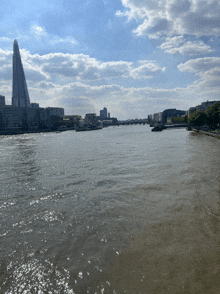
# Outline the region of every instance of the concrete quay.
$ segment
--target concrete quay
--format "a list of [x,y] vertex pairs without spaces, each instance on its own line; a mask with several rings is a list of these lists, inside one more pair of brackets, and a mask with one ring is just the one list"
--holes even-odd
[[197,129],[191,129],[195,132],[209,136],[220,139],[220,133],[212,132],[205,131]]
[[161,131],[165,129],[176,128],[186,128],[190,126],[187,124],[165,124],[167,125],[163,124],[157,124],[159,125],[154,125],[153,129],[150,131]]
[[165,124],[164,127],[165,129],[172,128],[179,128],[183,127],[184,128],[189,127],[189,124],[176,124],[168,125],[170,124]]

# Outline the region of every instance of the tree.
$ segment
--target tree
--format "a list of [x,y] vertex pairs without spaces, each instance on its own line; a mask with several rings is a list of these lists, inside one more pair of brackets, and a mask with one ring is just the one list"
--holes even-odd
[[219,127],[220,121],[220,102],[217,102],[211,106],[207,108],[206,112],[207,118],[207,122],[208,126],[212,129],[216,129],[217,127],[218,125]]
[[201,126],[205,125],[207,120],[207,116],[205,112],[203,111],[197,111],[195,112],[189,116],[188,121],[190,126]]
[[188,116],[186,115],[182,116],[176,117],[172,117],[172,121],[175,123],[187,123]]
[[190,115],[188,119],[188,124],[189,122],[190,126],[201,126],[206,125],[210,128],[212,129],[216,129],[220,124],[220,102],[217,102],[212,105],[213,106],[208,107],[206,111],[197,111]]

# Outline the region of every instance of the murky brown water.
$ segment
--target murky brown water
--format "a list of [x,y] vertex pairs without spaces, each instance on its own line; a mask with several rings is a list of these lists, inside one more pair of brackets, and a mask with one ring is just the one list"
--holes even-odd
[[78,133],[71,132],[0,137],[1,253],[1,293],[115,293],[155,293],[196,293],[203,294],[220,293],[220,140],[185,131],[184,129],[166,130],[160,133],[153,133],[148,126],[129,126],[103,129],[99,131]]

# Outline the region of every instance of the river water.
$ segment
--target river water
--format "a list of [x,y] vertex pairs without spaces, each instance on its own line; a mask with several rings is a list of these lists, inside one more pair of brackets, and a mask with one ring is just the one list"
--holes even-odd
[[77,133],[73,131],[58,133],[27,134],[11,136],[1,136],[0,140],[1,250],[1,293],[52,293],[73,293],[77,294],[92,293],[169,294],[185,293],[202,294],[220,293],[220,140],[180,129],[165,130],[161,132],[151,132],[148,125],[136,125],[132,126],[111,127],[101,130]]

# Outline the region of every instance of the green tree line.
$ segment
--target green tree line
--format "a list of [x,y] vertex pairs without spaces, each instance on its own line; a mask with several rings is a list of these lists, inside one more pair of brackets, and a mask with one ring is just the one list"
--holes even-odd
[[211,129],[216,129],[219,127],[220,123],[220,102],[216,102],[216,103],[209,107],[208,107],[206,111],[197,111],[191,114],[188,118],[188,122],[190,126],[207,126]]
[[181,116],[177,117],[172,117],[172,121],[175,123],[188,123],[188,117],[189,116],[185,115],[183,116],[179,117]]

